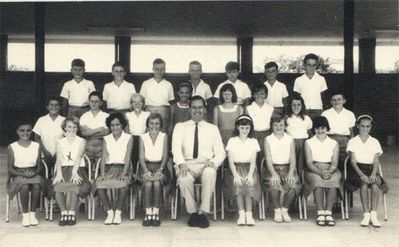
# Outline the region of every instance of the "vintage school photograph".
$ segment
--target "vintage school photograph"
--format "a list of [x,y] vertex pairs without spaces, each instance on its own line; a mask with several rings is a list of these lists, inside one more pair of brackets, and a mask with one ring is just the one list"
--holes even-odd
[[293,247],[398,247],[399,206],[399,2],[395,0],[278,0],[248,1],[7,1],[0,1],[0,246],[25,247],[115,246],[166,247],[247,247],[270,246]]

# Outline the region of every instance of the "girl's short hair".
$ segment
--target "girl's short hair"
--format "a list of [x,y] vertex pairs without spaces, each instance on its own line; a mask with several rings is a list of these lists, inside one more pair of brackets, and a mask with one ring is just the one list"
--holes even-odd
[[237,102],[237,94],[235,89],[233,85],[229,83],[228,83],[224,85],[223,85],[220,90],[219,95],[220,104],[223,104],[225,102],[223,97],[223,93],[227,91],[233,92],[232,93],[232,102],[235,103]]
[[138,99],[142,101],[144,106],[145,104],[145,98],[142,94],[138,93],[134,93],[131,97],[131,101],[134,99]]
[[254,99],[254,94],[258,92],[263,91],[265,92],[267,98],[268,92],[268,90],[265,84],[261,83],[256,83],[251,89],[251,94],[253,101]]
[[111,123],[114,119],[118,119],[120,122],[122,126],[122,128],[125,128],[127,124],[127,122],[125,118],[122,113],[118,112],[114,112],[116,113],[111,113],[106,119],[106,127],[107,125],[108,129],[111,129]]
[[151,113],[148,117],[146,121],[146,127],[149,128],[149,124],[150,120],[157,119],[161,120],[160,121],[160,128],[164,127],[163,126],[163,121],[162,116],[158,113]]
[[284,125],[287,126],[287,124],[286,117],[280,114],[275,114],[274,116],[273,114],[270,120],[270,127],[272,127],[273,123],[278,123],[282,121],[284,121]]
[[245,114],[240,114],[242,115],[238,116],[235,122],[235,127],[236,127],[234,131],[234,136],[238,136],[239,134],[239,132],[238,127],[241,126],[249,125],[250,127],[250,131],[248,135],[248,137],[251,137],[251,139],[254,135],[254,127],[252,118],[249,115]]
[[330,130],[330,126],[328,121],[326,117],[322,116],[318,116],[313,119],[313,125],[312,129],[314,133],[315,129],[322,127],[326,127],[328,132]]
[[306,106],[303,98],[298,94],[295,94],[290,97],[289,96],[289,100],[288,107],[289,105],[287,112],[288,117],[291,117],[293,115],[292,106],[291,107],[293,100],[297,100],[301,101],[302,106],[301,110],[299,114],[299,115],[304,121],[304,116],[307,115],[306,108]]
[[370,120],[372,125],[373,123],[373,118],[369,115],[362,115],[358,117],[356,123],[359,124],[361,124],[359,123],[363,120]]
[[30,125],[33,129],[33,126],[31,120],[30,120],[27,118],[21,118],[23,119],[19,119],[17,122],[16,126],[16,130],[18,130],[19,127],[25,125]]
[[66,131],[65,130],[66,124],[67,122],[71,122],[76,125],[77,125],[78,129],[79,132],[80,129],[79,120],[80,119],[74,116],[71,117],[67,117],[62,123],[61,126],[62,130]]

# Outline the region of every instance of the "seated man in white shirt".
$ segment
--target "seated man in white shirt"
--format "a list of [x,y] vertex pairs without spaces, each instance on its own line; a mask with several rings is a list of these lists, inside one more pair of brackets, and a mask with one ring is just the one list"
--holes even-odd
[[108,113],[118,112],[125,113],[130,111],[130,100],[132,96],[136,91],[133,83],[128,82],[124,79],[126,75],[126,70],[124,66],[121,62],[115,62],[112,67],[112,74],[115,80],[104,85],[103,96],[105,108]]
[[[209,224],[206,214],[210,212],[210,205],[212,194],[215,188],[217,170],[225,158],[225,153],[222,140],[218,128],[214,125],[203,120],[206,111],[205,104],[205,100],[199,96],[193,96],[190,101],[191,120],[181,123],[176,124],[173,132],[172,145],[172,149],[176,171],[176,174],[178,178],[177,182],[180,188],[182,195],[185,199],[187,212],[191,214],[188,222],[189,226],[196,227],[207,228]],[[194,183],[198,178],[201,182],[202,186],[201,197],[201,204],[199,208],[195,200],[194,193]]]
[[109,131],[106,125],[106,119],[109,115],[108,113],[101,111],[102,101],[101,95],[95,91],[89,95],[89,100],[90,110],[82,115],[80,119],[80,126],[81,134],[87,141],[85,153],[93,163],[97,161],[102,156],[103,138],[104,136],[108,135]]

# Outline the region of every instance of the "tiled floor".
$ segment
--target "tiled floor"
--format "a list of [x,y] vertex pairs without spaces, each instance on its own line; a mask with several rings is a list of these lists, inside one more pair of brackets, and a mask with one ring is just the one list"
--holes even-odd
[[[233,247],[238,246],[315,246],[319,247],[328,246],[399,246],[397,234],[399,230],[399,195],[398,191],[399,185],[399,147],[384,148],[382,161],[385,177],[389,184],[391,189],[388,196],[389,221],[383,221],[383,227],[379,229],[373,228],[363,228],[358,225],[362,216],[358,192],[354,196],[354,208],[350,209],[351,217],[348,221],[339,220],[340,215],[336,215],[337,227],[317,227],[314,222],[315,209],[311,199],[308,200],[310,205],[308,212],[309,220],[300,222],[297,215],[293,215],[294,221],[289,224],[278,224],[273,222],[269,213],[265,221],[256,221],[257,225],[253,227],[239,227],[235,225],[236,215],[228,215],[225,221],[211,221],[211,225],[208,229],[190,228],[186,225],[187,215],[183,213],[176,222],[169,220],[169,213],[165,212],[162,218],[162,226],[155,228],[151,227],[145,228],[141,226],[142,214],[137,215],[136,221],[128,221],[126,215],[122,226],[103,226],[104,213],[97,209],[97,219],[93,222],[88,220],[83,213],[79,215],[78,224],[72,227],[59,227],[56,221],[58,214],[53,222],[46,222],[40,213],[40,226],[25,228],[21,226],[21,216],[17,213],[15,201],[11,205],[10,223],[5,223],[5,196],[6,160],[5,149],[0,147],[0,205],[1,209],[0,216],[0,246],[24,247],[65,246],[113,246],[117,247],[128,246],[154,246],[193,247],[198,246],[202,247],[223,246]],[[380,204],[379,214],[382,219],[382,204]]]

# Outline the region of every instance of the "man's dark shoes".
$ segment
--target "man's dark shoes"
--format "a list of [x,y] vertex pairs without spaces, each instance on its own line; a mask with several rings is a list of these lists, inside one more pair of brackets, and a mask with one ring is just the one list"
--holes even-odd
[[208,228],[209,226],[209,222],[207,218],[206,214],[200,214],[198,217],[198,227],[203,228]]
[[189,218],[188,223],[189,226],[192,227],[196,227],[200,225],[198,225],[199,221],[199,217],[198,213],[192,213]]

